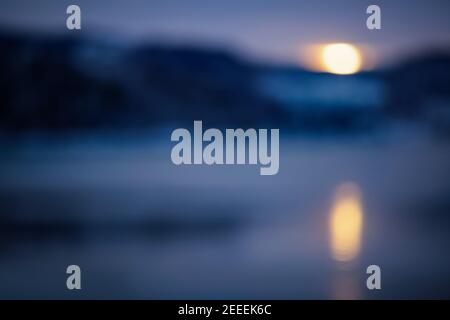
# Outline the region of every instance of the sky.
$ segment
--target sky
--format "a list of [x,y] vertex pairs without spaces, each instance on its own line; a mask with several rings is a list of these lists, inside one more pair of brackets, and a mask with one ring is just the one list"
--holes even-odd
[[[159,41],[224,47],[256,59],[290,63],[298,60],[299,52],[306,46],[317,43],[348,42],[363,45],[370,48],[378,64],[387,64],[405,56],[432,48],[450,48],[450,1],[445,0],[292,0],[98,0],[0,0],[0,30],[15,29],[36,32],[68,32],[65,25],[66,9],[69,4],[78,4],[82,11],[82,34],[106,36],[129,41]],[[382,20],[382,29],[374,31],[366,29],[366,9],[371,3],[381,6]]]

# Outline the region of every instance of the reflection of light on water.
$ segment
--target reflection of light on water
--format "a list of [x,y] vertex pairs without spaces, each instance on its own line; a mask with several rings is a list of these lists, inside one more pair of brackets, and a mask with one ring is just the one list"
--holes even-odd
[[345,271],[341,270],[335,274],[331,284],[331,298],[339,300],[352,300],[361,298],[361,286],[362,280],[358,276],[353,270],[347,270]]
[[337,187],[337,189],[334,202],[331,210],[330,223],[331,245],[332,256],[335,260],[345,262],[353,260],[359,253],[361,245],[361,238],[363,218],[361,199],[359,189],[356,185],[349,183],[345,183]]

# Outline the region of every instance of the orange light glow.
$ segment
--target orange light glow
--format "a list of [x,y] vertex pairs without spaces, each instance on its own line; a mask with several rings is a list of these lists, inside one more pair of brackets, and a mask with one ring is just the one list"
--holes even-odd
[[330,73],[346,75],[347,74],[353,74],[361,70],[362,62],[362,57],[360,52],[358,48],[350,44],[344,43],[338,43],[332,44],[324,45],[321,50],[321,63],[324,71],[330,72]]
[[363,213],[359,189],[356,185],[349,183],[345,183],[337,187],[335,199],[331,210],[330,221],[331,249],[333,258],[338,261],[345,262],[353,260],[359,253],[361,245],[361,239],[363,219]]
[[301,45],[298,56],[298,61],[301,66],[312,71],[319,72],[326,72],[336,74],[347,75],[356,73],[362,70],[372,70],[376,64],[376,58],[373,49],[367,44],[331,43],[320,44]]

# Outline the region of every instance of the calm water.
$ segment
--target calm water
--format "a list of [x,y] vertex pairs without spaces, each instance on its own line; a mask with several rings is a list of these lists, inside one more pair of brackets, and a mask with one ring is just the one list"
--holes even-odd
[[[325,298],[352,299],[365,298],[450,298],[450,259],[447,253],[450,239],[450,143],[437,140],[417,129],[397,129],[360,137],[292,137],[281,140],[279,175],[260,176],[258,166],[174,166],[170,160],[170,141],[152,136],[137,139],[77,137],[66,141],[52,142],[34,139],[20,144],[3,142],[0,167],[0,298],[171,298],[184,299],[207,298]],[[71,264],[79,264],[82,270],[82,292],[69,292],[65,287],[65,268]],[[380,265],[382,272],[382,291],[368,291],[365,286],[366,267],[371,264]]]

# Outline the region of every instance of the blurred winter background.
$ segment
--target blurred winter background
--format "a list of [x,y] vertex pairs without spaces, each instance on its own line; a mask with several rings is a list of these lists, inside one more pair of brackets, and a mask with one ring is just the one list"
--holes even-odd
[[[266,298],[271,299],[450,298],[450,32],[450,1],[277,0],[215,1],[206,0],[132,1],[75,1],[82,9],[82,31],[67,31],[65,24],[68,1],[0,1],[0,298],[139,298],[168,299]],[[276,176],[260,176],[258,166],[174,166],[170,159],[170,132],[179,127],[191,128],[194,120],[203,120],[205,127],[234,128],[281,128],[280,171]],[[366,266],[376,264],[382,268],[382,291],[370,291],[365,288]],[[82,269],[82,291],[66,290],[66,266],[77,263]],[[366,28],[366,8],[375,1],[382,9],[382,30],[371,31]]]

